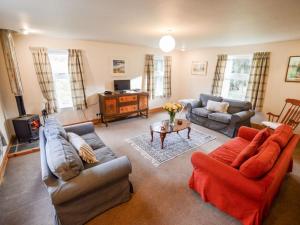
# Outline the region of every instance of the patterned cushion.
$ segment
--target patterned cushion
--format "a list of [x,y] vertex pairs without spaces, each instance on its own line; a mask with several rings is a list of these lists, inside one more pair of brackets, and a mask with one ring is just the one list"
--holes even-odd
[[84,168],[81,160],[78,154],[71,144],[65,139],[61,136],[57,136],[57,138],[51,138],[47,140],[46,147],[46,151],[47,161],[49,168],[54,175],[63,180],[66,181],[78,175]]
[[208,118],[215,121],[227,124],[230,123],[232,115],[227,113],[220,113],[216,112],[218,113],[212,113],[208,115]]
[[196,108],[192,109],[192,113],[196,115],[204,117],[208,117],[208,115],[212,112],[208,110],[204,107],[200,108]]
[[93,150],[85,141],[85,140],[78,135],[70,132],[69,134],[68,132],[68,139],[69,141],[78,152],[80,157],[86,162],[89,163],[95,163],[99,161],[96,158],[96,156]]
[[103,147],[99,149],[96,149],[95,151],[96,157],[98,161],[98,162],[92,164],[84,163],[84,168],[87,169],[92,167],[109,161],[117,158],[117,156],[113,153],[109,147]]

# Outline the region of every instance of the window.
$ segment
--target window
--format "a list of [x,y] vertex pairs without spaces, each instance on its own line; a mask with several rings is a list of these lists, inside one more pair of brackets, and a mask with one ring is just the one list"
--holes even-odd
[[68,71],[68,52],[64,50],[58,50],[56,51],[49,51],[49,53],[48,53],[52,71],[54,83],[55,93],[57,101],[57,107],[60,109],[73,107],[72,96],[71,92],[70,79]]
[[155,56],[154,59],[154,94],[156,97],[163,96],[163,88],[164,70],[164,58],[160,56]]
[[222,97],[227,98],[239,100],[245,100],[247,88],[249,80],[250,73],[252,60],[252,55],[232,55],[234,56],[229,56],[226,65],[223,84],[222,89]]

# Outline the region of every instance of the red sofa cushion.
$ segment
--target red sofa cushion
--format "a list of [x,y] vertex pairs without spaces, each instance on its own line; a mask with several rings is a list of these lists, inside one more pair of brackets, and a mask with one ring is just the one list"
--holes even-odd
[[266,128],[264,129],[259,131],[255,136],[248,146],[243,149],[237,156],[234,160],[231,165],[233,167],[238,168],[248,159],[258,153],[258,149],[270,135],[270,132],[268,128]]
[[293,131],[291,127],[283,124],[284,125],[281,125],[277,128],[275,130],[273,134],[271,135],[270,139],[279,144],[280,148],[282,149],[286,146],[288,142],[291,138],[293,135]]
[[242,138],[238,137],[237,137],[233,139],[222,145],[212,152],[208,154],[211,157],[219,161],[228,165],[230,165],[237,156],[250,142]]
[[276,142],[272,141],[268,141],[268,144],[263,147],[259,152],[259,153],[252,157],[242,164],[240,168],[240,172],[245,176],[249,178],[259,178],[265,175],[267,172],[271,170],[277,159],[280,154],[280,147]]

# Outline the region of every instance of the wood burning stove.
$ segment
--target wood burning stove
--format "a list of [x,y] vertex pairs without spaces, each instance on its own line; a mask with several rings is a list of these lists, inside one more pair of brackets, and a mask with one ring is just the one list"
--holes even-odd
[[15,96],[18,110],[19,113],[19,117],[12,119],[13,124],[16,135],[17,138],[19,142],[31,142],[39,139],[39,128],[41,124],[40,123],[39,115],[34,114],[34,115],[30,114],[26,114],[26,111],[24,105],[23,97],[24,96],[20,95],[19,96]]
[[39,115],[32,115],[28,114],[20,117],[15,118],[12,120],[17,138],[19,142],[31,142],[39,139],[39,132],[40,122]]

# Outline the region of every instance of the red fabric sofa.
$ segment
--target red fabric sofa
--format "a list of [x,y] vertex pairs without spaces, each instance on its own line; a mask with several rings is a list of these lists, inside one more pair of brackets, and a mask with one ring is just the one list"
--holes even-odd
[[[219,147],[208,155],[201,152],[195,152],[191,159],[194,169],[188,185],[197,192],[198,192],[204,201],[209,202],[221,210],[236,218],[245,225],[261,225],[262,219],[266,216],[287,172],[292,171],[292,156],[299,139],[299,135],[294,135],[288,126],[283,125],[268,137],[261,146],[258,153],[246,160],[239,168],[235,168],[230,165],[241,151],[248,146],[259,131],[253,128],[245,127],[240,128],[236,137]],[[270,156],[274,162],[274,155],[276,156],[275,161],[271,168],[262,177],[250,178],[246,176],[242,172],[243,164],[247,165],[252,163],[260,164],[258,160],[266,161]],[[263,157],[257,154],[264,155]]]

